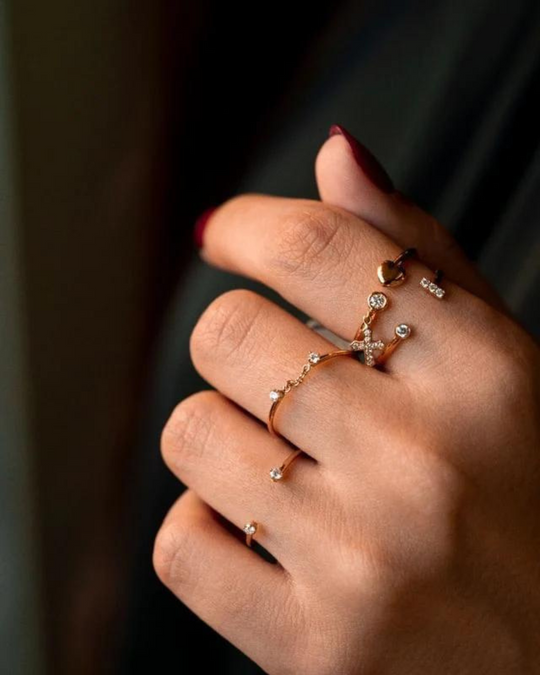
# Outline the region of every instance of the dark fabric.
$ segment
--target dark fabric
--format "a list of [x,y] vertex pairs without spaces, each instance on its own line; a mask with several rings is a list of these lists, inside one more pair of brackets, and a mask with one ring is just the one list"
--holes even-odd
[[[267,138],[237,185],[237,191],[252,191],[317,198],[312,162],[331,122],[342,123],[375,152],[400,189],[441,220],[488,275],[519,318],[537,336],[540,331],[538,292],[540,248],[540,124],[540,6],[535,0],[507,2],[477,0],[416,2],[364,2],[342,7],[324,34],[317,37],[304,55],[296,80],[283,93],[277,116],[261,134]],[[131,604],[126,629],[125,672],[162,672],[165,667],[179,673],[256,673],[257,668],[188,612],[156,579],[151,567],[152,542],[164,514],[182,489],[163,467],[158,449],[161,429],[176,402],[205,385],[196,375],[189,361],[188,337],[200,313],[211,300],[229,288],[257,285],[208,268],[196,259],[178,291],[160,341],[136,469],[141,487],[136,496],[137,545],[131,563]]]

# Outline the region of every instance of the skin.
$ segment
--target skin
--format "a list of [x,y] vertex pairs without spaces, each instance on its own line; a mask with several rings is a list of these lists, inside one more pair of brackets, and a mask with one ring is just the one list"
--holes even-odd
[[[282,309],[252,292],[237,290],[217,298],[202,315],[192,334],[191,355],[196,368],[214,389],[196,394],[178,404],[162,433],[164,461],[188,488],[170,511],[155,541],[154,564],[159,577],[186,605],[272,675],[501,674],[540,673],[540,522],[539,350],[533,340],[507,314],[495,294],[436,221],[398,193],[383,194],[358,169],[343,138],[334,136],[322,147],[315,166],[322,202],[244,195],[227,201],[212,216],[205,231],[203,257],[209,263],[259,280],[338,334],[351,339],[366,309],[366,296],[380,288],[375,274],[379,263],[416,244],[422,261],[408,264],[408,281],[387,293],[392,304],[374,324],[374,338],[389,340],[397,323],[407,322],[414,334],[392,354],[383,372],[346,357],[320,367],[284,401],[275,420],[283,439],[271,437],[264,426],[270,405],[267,392],[298,375],[309,351],[328,352],[333,346]],[[437,266],[445,270],[446,299],[438,301],[419,288],[419,280]],[[278,560],[273,565],[245,545],[241,527],[252,518],[262,524],[255,539]],[[303,450],[284,482],[272,483],[267,473],[291,452],[291,444]]]

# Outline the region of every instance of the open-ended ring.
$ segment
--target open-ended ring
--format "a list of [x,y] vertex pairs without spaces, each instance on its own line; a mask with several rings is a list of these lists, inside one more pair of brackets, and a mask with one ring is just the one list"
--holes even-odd
[[387,345],[385,347],[381,355],[376,360],[376,365],[381,365],[385,363],[389,357],[401,343],[411,335],[411,328],[406,324],[402,323],[395,327],[395,335],[391,342]]
[[250,521],[244,525],[243,530],[246,535],[246,543],[248,547],[252,547],[252,542],[255,535],[257,531],[259,526],[256,521]]
[[293,389],[299,386],[304,380],[309,372],[316,366],[321,365],[335,358],[345,356],[350,356],[354,353],[349,349],[344,349],[324,354],[320,354],[312,351],[308,356],[308,361],[302,368],[301,374],[295,380],[288,380],[283,388],[279,389],[277,388],[272,390],[269,395],[272,402],[269,412],[267,426],[270,433],[274,436],[278,437],[280,436],[275,427],[275,416],[280,405],[287,394]]
[[284,461],[279,467],[274,467],[269,471],[270,477],[273,482],[277,482],[283,479],[287,471],[290,466],[294,461],[303,451],[299,449],[296,449],[290,453]]

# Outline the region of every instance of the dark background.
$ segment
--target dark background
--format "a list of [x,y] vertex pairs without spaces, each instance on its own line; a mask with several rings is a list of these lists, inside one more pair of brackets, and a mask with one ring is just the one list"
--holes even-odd
[[401,189],[444,222],[499,289],[520,320],[538,335],[540,176],[539,126],[540,6],[535,1],[449,1],[296,3],[275,2],[261,7],[246,3],[80,0],[44,2],[18,0],[0,6],[0,249],[2,274],[0,492],[0,671],[16,675],[173,672],[252,673],[257,669],[197,619],[160,585],[151,567],[152,540],[165,513],[183,488],[164,470],[159,453],[159,432],[175,402],[201,386],[188,360],[187,339],[197,317],[211,299],[228,288],[248,283],[203,267],[192,244],[193,222],[202,210],[244,190],[317,198],[312,163],[331,123],[343,123],[375,152]]

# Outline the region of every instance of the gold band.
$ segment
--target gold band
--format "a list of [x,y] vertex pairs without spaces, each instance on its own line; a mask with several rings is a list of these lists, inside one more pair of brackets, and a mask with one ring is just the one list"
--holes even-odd
[[290,466],[299,455],[303,453],[303,451],[299,449],[296,449],[290,453],[284,461],[279,467],[273,467],[270,471],[270,477],[273,482],[277,482],[283,479],[287,471]]
[[308,361],[302,368],[301,374],[294,380],[288,380],[283,389],[274,389],[269,393],[272,403],[269,412],[267,426],[270,433],[276,437],[280,436],[275,427],[275,416],[279,407],[287,394],[293,389],[299,386],[304,380],[309,372],[315,367],[331,360],[337,357],[346,356],[351,356],[353,352],[349,349],[343,349],[321,355],[312,351],[308,356]]
[[252,542],[255,535],[259,528],[259,524],[255,521],[250,521],[244,525],[243,530],[246,535],[246,543],[248,547],[252,547]]

